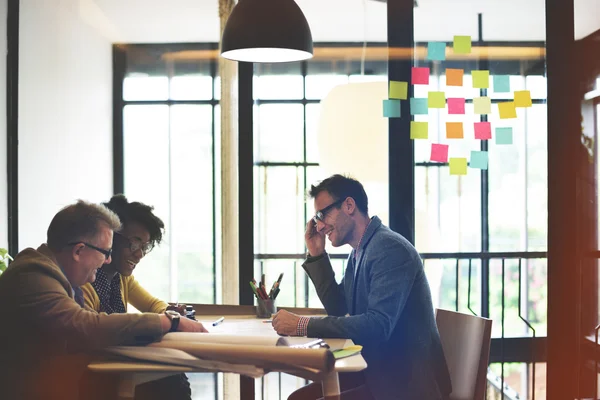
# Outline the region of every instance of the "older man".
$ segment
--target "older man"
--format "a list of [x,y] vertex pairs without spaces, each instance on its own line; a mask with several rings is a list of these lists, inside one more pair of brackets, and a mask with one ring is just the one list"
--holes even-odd
[[[306,318],[282,310],[273,318],[273,326],[279,334],[329,338],[348,338],[363,346],[363,355],[369,367],[363,373],[340,376],[342,398],[373,399],[439,400],[447,398],[451,390],[450,380],[435,320],[430,290],[419,254],[407,240],[384,225],[378,217],[368,218],[368,199],[363,187],[358,181],[339,175],[335,175],[310,188],[310,196],[314,199],[315,217],[308,222],[305,234],[305,240],[309,255],[303,266],[313,283],[329,316],[322,318]],[[325,251],[325,236],[336,247],[349,244],[352,248],[341,284],[336,282],[330,261]],[[315,399],[322,396],[320,385],[312,384],[292,394],[291,399]]]
[[[87,362],[83,352],[111,345],[122,345],[151,342],[171,330],[206,332],[202,324],[173,314],[103,314],[84,308],[83,298],[80,286],[95,280],[97,269],[111,261],[113,231],[120,229],[120,221],[114,213],[100,205],[80,201],[62,209],[53,219],[47,231],[47,242],[36,249],[28,248],[19,253],[9,267],[0,277],[0,320],[2,324],[0,331],[0,399],[74,399],[79,397],[78,383]],[[89,398],[89,393],[80,398]]]

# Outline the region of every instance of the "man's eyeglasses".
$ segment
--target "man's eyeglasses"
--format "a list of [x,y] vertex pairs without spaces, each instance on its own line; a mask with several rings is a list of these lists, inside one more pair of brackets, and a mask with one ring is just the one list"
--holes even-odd
[[112,248],[107,250],[98,247],[93,245],[86,242],[80,241],[81,242],[76,242],[68,243],[69,246],[74,246],[80,244],[82,244],[86,246],[103,254],[104,255],[106,260],[108,260],[111,256],[112,252]]
[[148,254],[154,247],[154,243],[152,242],[148,242],[144,243],[139,240],[135,239],[131,239],[118,232],[115,232],[115,234],[121,237],[129,242],[129,250],[133,253],[141,249],[143,254],[144,255]]
[[315,224],[319,221],[324,222],[324,220],[327,214],[332,208],[337,206],[344,202],[346,200],[344,199],[340,199],[331,204],[324,208],[316,212],[314,218],[313,216],[313,220]]

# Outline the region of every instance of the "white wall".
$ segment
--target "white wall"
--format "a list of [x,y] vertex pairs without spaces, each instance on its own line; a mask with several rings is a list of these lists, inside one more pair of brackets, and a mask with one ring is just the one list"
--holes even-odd
[[20,18],[19,137],[19,248],[37,246],[46,240],[46,230],[53,216],[60,208],[81,198],[92,201],[108,200],[112,192],[112,52],[110,39],[103,37],[104,32],[93,27],[82,16],[81,2],[77,0],[21,0]]
[[[6,178],[7,174],[6,138],[6,62],[0,62],[0,174],[2,174],[0,180],[0,247],[4,248],[8,248],[7,193],[7,182]],[[0,34],[3,38],[0,41],[0,54],[6,54],[7,48],[6,34],[7,26],[7,0],[0,0]]]

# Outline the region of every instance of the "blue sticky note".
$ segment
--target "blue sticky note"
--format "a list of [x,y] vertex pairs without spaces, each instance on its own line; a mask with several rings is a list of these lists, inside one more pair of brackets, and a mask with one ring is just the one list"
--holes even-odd
[[400,100],[393,99],[389,99],[387,100],[383,100],[383,116],[389,118],[399,118],[401,115]]
[[446,42],[429,42],[428,45],[427,59],[435,61],[442,61],[446,59],[445,51],[446,49]]
[[506,93],[510,92],[510,79],[508,75],[494,75],[493,78],[493,82],[494,92],[499,93]]
[[471,155],[470,162],[469,164],[471,168],[475,168],[485,170],[489,169],[488,168],[488,152],[486,151],[471,151]]
[[495,130],[496,144],[501,145],[509,145],[513,144],[513,128],[509,127],[497,127]]
[[411,98],[410,101],[410,109],[411,115],[427,115],[428,113],[428,99],[426,98]]

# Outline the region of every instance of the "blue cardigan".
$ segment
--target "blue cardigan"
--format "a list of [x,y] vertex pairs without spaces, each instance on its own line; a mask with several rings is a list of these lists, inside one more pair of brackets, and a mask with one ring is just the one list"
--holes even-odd
[[[451,383],[435,320],[430,290],[418,252],[405,238],[383,225],[378,217],[373,217],[358,249],[351,251],[342,283],[337,284],[328,256],[306,261],[303,266],[313,282],[319,297],[328,313],[328,317],[311,319],[307,327],[308,337],[349,338],[364,347],[362,353],[368,365],[365,374],[366,384],[375,399],[431,400],[446,399],[451,391]],[[355,266],[354,254],[357,250],[358,258]]]

